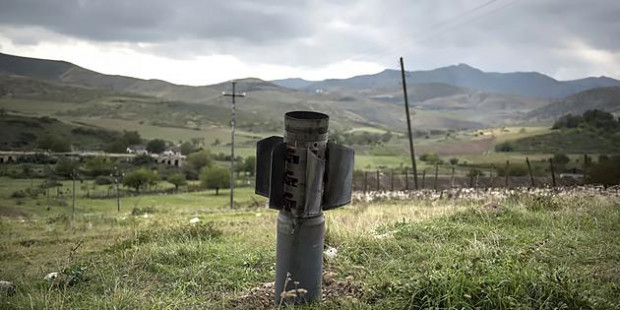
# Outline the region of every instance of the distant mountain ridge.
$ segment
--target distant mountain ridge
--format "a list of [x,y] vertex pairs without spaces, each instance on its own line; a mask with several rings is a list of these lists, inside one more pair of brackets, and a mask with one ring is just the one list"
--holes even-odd
[[[529,116],[536,118],[531,112],[543,108],[549,103],[549,99],[540,99],[540,91],[571,92],[576,89],[620,84],[617,80],[606,78],[588,78],[564,83],[538,73],[487,73],[462,64],[428,71],[417,71],[407,73],[413,123],[415,128],[442,128],[446,129],[477,128],[525,120]],[[58,101],[86,102],[112,100],[115,94],[148,96],[145,100],[152,103],[173,104],[182,108],[178,113],[194,113],[204,111],[203,121],[215,121],[224,125],[228,122],[222,116],[229,107],[229,100],[223,99],[222,91],[230,91],[230,82],[201,86],[178,85],[160,80],[146,80],[122,76],[101,74],[64,61],[29,58],[0,53],[0,96],[16,96],[23,99],[50,100],[56,97]],[[376,126],[398,130],[405,128],[405,122],[400,72],[395,70],[385,70],[377,74],[357,76],[349,79],[334,79],[314,82],[301,79],[291,79],[268,81],[252,78],[238,80],[237,91],[248,92],[249,96],[241,102],[239,113],[245,113],[246,127],[251,127],[258,122],[282,122],[282,112],[299,109],[324,111],[339,120],[338,126]],[[512,93],[525,91],[525,95]],[[128,107],[128,112],[136,110]]]
[[[101,74],[64,61],[48,60],[0,54],[0,91],[7,98],[21,99],[34,98],[45,101],[51,90],[55,93],[54,98],[70,98],[87,103],[87,108],[61,114],[65,115],[86,115],[90,107],[102,110],[91,113],[97,117],[106,117],[106,113],[115,117],[122,116],[114,111],[108,111],[110,105],[122,105],[130,117],[140,117],[137,108],[130,105],[141,105],[140,100],[124,100],[118,103],[113,94],[134,94],[148,97],[143,100],[150,102],[148,108],[152,110],[151,116],[157,114],[172,118],[171,114],[164,114],[164,106],[176,106],[180,109],[174,112],[177,126],[184,120],[191,123],[193,115],[200,115],[201,122],[214,120],[224,126],[228,125],[228,117],[222,117],[223,109],[230,110],[230,100],[222,97],[222,91],[230,91],[230,82],[204,86],[192,86],[178,85],[158,80],[146,80],[122,76]],[[253,78],[238,79],[237,92],[248,92],[248,96],[239,102],[237,110],[239,127],[252,128],[257,126],[277,128],[284,112],[299,109],[323,111],[339,121],[333,127],[373,126],[396,129],[405,128],[405,120],[401,106],[387,103],[357,94],[315,94],[282,87],[271,82]],[[418,128],[447,128],[452,129],[485,127],[484,123],[429,113],[418,110],[412,117],[413,124]],[[79,92],[80,89],[98,91],[94,92]],[[163,107],[154,107],[158,100]]]
[[[416,84],[439,83],[469,89],[539,98],[562,98],[589,89],[601,87],[620,86],[620,81],[606,77],[591,77],[569,81],[559,81],[538,72],[519,72],[507,73],[485,72],[464,64],[460,64],[426,71],[413,71],[407,72],[407,84]],[[272,82],[281,86],[310,91],[320,90],[325,91],[338,91],[344,89],[365,89],[372,88],[379,89],[393,87],[401,82],[401,72],[396,70],[388,69],[376,74],[356,76],[348,79],[330,79],[314,82],[295,79],[277,80]]]

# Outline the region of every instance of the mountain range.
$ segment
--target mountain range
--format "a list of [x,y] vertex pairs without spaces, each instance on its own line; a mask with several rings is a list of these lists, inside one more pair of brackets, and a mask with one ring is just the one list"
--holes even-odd
[[[562,98],[583,91],[600,87],[620,86],[620,81],[607,77],[591,77],[568,81],[559,81],[538,72],[519,72],[507,73],[485,72],[464,64],[460,64],[427,71],[413,71],[407,72],[406,77],[408,84],[417,84],[440,83],[468,89],[546,99],[551,98]],[[280,86],[309,91],[337,91],[345,89],[361,90],[371,88],[380,89],[393,88],[401,83],[401,72],[396,70],[388,69],[376,74],[358,76],[347,79],[331,79],[314,82],[296,78],[271,81]]]
[[[407,72],[407,80],[412,108],[412,121],[415,129],[449,129],[480,128],[493,125],[554,118],[575,110],[576,105],[582,108],[590,106],[590,100],[596,100],[596,106],[615,113],[619,106],[614,89],[620,89],[620,81],[605,77],[560,81],[536,72],[490,73],[462,64],[428,71]],[[201,86],[178,85],[160,80],[147,80],[115,75],[106,75],[63,61],[29,58],[0,53],[0,107],[8,98],[73,103],[57,112],[66,116],[134,119],[151,117],[145,121],[192,128],[209,125],[227,125],[229,100],[222,97],[222,92],[230,90],[230,83]],[[283,112],[298,109],[322,111],[331,114],[335,127],[346,128],[368,126],[402,131],[406,128],[402,95],[400,71],[387,69],[377,74],[358,76],[347,79],[331,79],[320,81],[307,81],[299,78],[269,81],[251,78],[238,80],[237,90],[248,93],[247,98],[240,100],[238,108],[240,127],[262,131],[279,130]]]

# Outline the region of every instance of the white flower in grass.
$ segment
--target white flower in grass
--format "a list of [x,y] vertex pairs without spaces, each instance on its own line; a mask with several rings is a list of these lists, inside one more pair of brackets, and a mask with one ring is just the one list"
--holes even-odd
[[200,221],[201,220],[197,217],[195,217],[191,219],[190,218],[189,223],[193,225],[199,223]]

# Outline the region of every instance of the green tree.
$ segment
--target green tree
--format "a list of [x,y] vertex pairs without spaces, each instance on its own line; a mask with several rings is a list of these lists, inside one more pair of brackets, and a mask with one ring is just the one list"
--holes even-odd
[[149,165],[155,162],[155,159],[152,157],[146,154],[141,154],[136,156],[135,156],[132,161],[132,164],[135,166],[140,166]]
[[607,186],[615,185],[620,184],[620,155],[615,155],[617,156],[613,156],[607,160],[601,161],[595,164],[591,164],[586,175],[586,182],[588,183],[599,184]]
[[453,158],[452,158],[449,160],[451,165],[457,165],[459,161],[459,159],[455,157]]
[[128,145],[124,140],[120,139],[114,139],[106,144],[104,147],[104,151],[108,153],[126,153]]
[[254,175],[255,168],[256,164],[256,157],[254,156],[249,156],[244,160],[243,164],[243,168],[242,171],[243,171],[250,174],[250,175]]
[[558,154],[554,154],[553,158],[553,162],[559,169],[563,170],[570,161],[570,159],[567,155],[559,153]]
[[125,143],[127,146],[132,145],[140,144],[142,143],[142,139],[140,135],[137,131],[125,131],[124,129],[122,139]]
[[210,167],[213,163],[213,156],[209,151],[205,150],[203,150],[203,151],[191,153],[188,157],[188,162],[196,171],[200,171],[203,167]]
[[37,147],[44,150],[49,150],[53,152],[67,152],[71,151],[71,147],[67,140],[50,134],[47,134],[40,137],[37,141]]
[[182,155],[188,155],[193,152],[195,151],[195,147],[192,143],[188,142],[183,142],[180,147],[180,151]]
[[179,190],[177,189],[181,186],[187,185],[187,181],[185,175],[181,173],[175,173],[169,177],[167,181],[175,186],[175,190]]
[[112,162],[108,158],[104,156],[97,156],[90,158],[86,159],[85,163],[85,167],[89,175],[94,177],[102,175],[108,175],[112,172],[113,166]]
[[63,157],[56,165],[54,171],[56,175],[63,177],[68,179],[71,178],[73,171],[79,169],[79,162],[64,158]]
[[209,189],[215,189],[217,195],[219,195],[219,188],[229,188],[230,176],[229,172],[227,169],[219,167],[206,167],[202,169],[200,176],[201,185]]
[[426,153],[424,154],[423,154],[418,158],[422,161],[426,162],[430,164],[434,164],[440,162],[440,160],[439,156],[435,153]]
[[152,186],[156,184],[159,180],[159,178],[156,172],[149,170],[145,168],[141,168],[130,173],[126,175],[123,179],[122,184],[127,187],[133,188],[138,194],[142,188],[143,189],[148,186]]
[[146,146],[147,151],[151,153],[160,154],[165,151],[166,147],[166,143],[164,140],[160,139],[153,139],[148,142]]

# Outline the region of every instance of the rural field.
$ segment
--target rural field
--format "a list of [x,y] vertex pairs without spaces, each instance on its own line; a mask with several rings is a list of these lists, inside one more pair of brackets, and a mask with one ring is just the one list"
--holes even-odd
[[[423,56],[425,70],[406,71],[402,57],[400,71],[378,64],[376,71],[363,71],[370,63],[354,61],[341,68],[348,78],[321,77],[317,80],[261,76],[215,83],[197,79],[188,85],[170,83],[182,76],[226,80],[221,73],[247,74],[243,60],[226,70],[202,62],[212,56],[191,53],[225,53],[214,64],[227,64],[228,55],[215,44],[200,44],[204,34],[186,34],[200,49],[182,45],[183,38],[167,36],[157,25],[191,24],[193,12],[218,12],[217,8],[186,10],[161,7],[156,16],[146,12],[170,1],[114,8],[114,0],[103,6],[80,0],[80,12],[61,18],[71,8],[58,5],[39,7],[27,1],[15,12],[0,4],[6,16],[42,12],[47,16],[31,19],[43,23],[89,21],[76,35],[85,35],[91,26],[102,30],[89,44],[70,50],[94,61],[107,61],[104,74],[65,60],[62,48],[46,59],[28,57],[17,49],[21,44],[37,50],[36,32],[47,36],[66,28],[20,25],[15,31],[0,30],[0,272],[0,309],[267,309],[293,307],[274,303],[276,296],[313,298],[313,288],[300,273],[322,277],[322,296],[317,303],[298,305],[298,309],[620,309],[620,79],[585,76],[609,65],[580,72],[585,59],[568,59],[565,55],[601,56],[594,48],[572,53],[555,43],[553,49],[569,61],[558,68],[574,80],[561,80],[537,71],[533,57],[521,57],[539,49],[535,47],[495,64],[510,63],[510,72],[495,72],[495,66],[448,65],[432,69]],[[260,36],[249,41],[269,46],[273,32],[291,35],[265,50],[246,50],[249,58],[288,58],[280,64],[262,66],[260,72],[284,70],[291,61],[329,58],[327,45],[347,53],[345,46],[314,43],[311,22],[290,29],[285,21],[297,21],[301,16],[288,14],[278,5],[261,6],[244,4],[241,13],[254,13],[247,32]],[[326,213],[325,245],[311,249],[323,263],[323,274],[309,270],[312,264],[275,265],[289,251],[276,250],[278,212],[267,207],[267,199],[255,193],[257,187],[297,217],[282,214],[297,237],[306,235],[296,226],[304,216],[315,221],[323,208],[347,203],[352,185],[352,202]],[[369,31],[342,32],[359,23],[341,14],[320,22],[331,27],[322,32],[342,43]],[[453,16],[471,22],[519,2],[511,0],[487,1]],[[231,13],[214,18],[194,18],[212,23],[195,29],[229,29],[220,20],[240,24]],[[275,275],[288,273],[286,285],[308,285],[275,293]],[[103,41],[110,51],[123,47],[118,56],[87,52]],[[224,34],[231,49],[245,50],[235,31]],[[113,35],[113,31],[130,32],[138,44],[129,44]],[[288,41],[305,46],[300,58],[288,53]],[[388,25],[382,16],[371,29],[377,39]],[[457,58],[473,54],[482,61],[494,48],[484,47],[484,54],[459,50]],[[257,147],[257,142],[274,135],[291,139],[286,147],[273,138]],[[106,8],[104,22],[85,13]],[[133,8],[142,19],[122,26]],[[77,44],[76,40],[54,35],[57,44]],[[394,18],[416,10],[384,11]],[[443,15],[466,2],[440,7]],[[406,17],[403,29],[413,29],[409,22],[423,19]],[[394,34],[394,38],[414,37],[424,43],[424,36]],[[322,60],[298,68],[316,70]],[[486,25],[484,37],[501,28]],[[488,10],[474,19],[465,17],[478,10]],[[317,17],[340,11],[331,6]],[[355,5],[353,16],[370,5]],[[146,68],[153,71],[147,77],[135,73]],[[158,75],[167,68],[182,74]],[[230,186],[235,185],[234,201],[229,202]],[[538,15],[528,21],[554,21]],[[184,59],[160,66],[169,57]],[[572,36],[567,42],[592,42]],[[567,10],[548,7],[545,12],[563,12]],[[446,30],[463,28],[448,22]],[[135,53],[137,62],[122,58]],[[305,15],[314,5],[299,9]],[[274,22],[273,30],[260,28]],[[134,33],[132,27],[149,26]],[[542,6],[523,10],[529,14]],[[137,57],[150,52],[157,57]],[[537,69],[551,70],[551,63]]]
[[[324,301],[305,308],[336,309],[419,309],[423,308],[494,309],[617,309],[620,305],[620,193],[618,189],[590,187],[558,190],[496,189],[485,191],[466,190],[441,194],[433,191],[355,194],[351,205],[327,213],[326,253],[324,257]],[[212,191],[121,197],[121,211],[117,212],[115,198],[89,199],[78,193],[73,221],[71,217],[71,198],[53,198],[50,204],[45,197],[11,198],[12,192],[29,187],[29,181],[2,178],[0,184],[1,280],[15,283],[14,296],[1,296],[0,309],[192,309],[267,308],[272,306],[275,259],[275,227],[277,211],[266,209],[264,200],[247,187],[237,190],[235,209],[228,208],[228,192],[223,189],[217,197]],[[44,279],[52,272],[58,273],[55,279]]]

